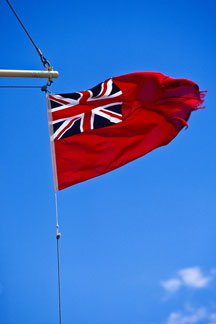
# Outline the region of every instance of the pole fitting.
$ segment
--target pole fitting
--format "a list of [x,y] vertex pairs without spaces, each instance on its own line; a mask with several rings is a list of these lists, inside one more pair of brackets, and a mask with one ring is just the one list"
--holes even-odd
[[59,226],[57,223],[56,228],[56,237],[57,241],[61,236],[61,233],[59,233]]
[[61,236],[61,233],[57,233],[56,237],[57,241]]

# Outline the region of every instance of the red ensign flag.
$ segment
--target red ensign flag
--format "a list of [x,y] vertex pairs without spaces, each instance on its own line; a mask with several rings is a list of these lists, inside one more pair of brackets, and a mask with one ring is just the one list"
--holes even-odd
[[48,113],[55,185],[56,191],[108,172],[144,155],[154,149],[169,143],[186,124],[191,112],[199,108],[203,101],[204,93],[199,91],[198,85],[186,79],[174,79],[160,73],[150,72],[138,72],[111,78],[88,90],[68,94],[48,95]]

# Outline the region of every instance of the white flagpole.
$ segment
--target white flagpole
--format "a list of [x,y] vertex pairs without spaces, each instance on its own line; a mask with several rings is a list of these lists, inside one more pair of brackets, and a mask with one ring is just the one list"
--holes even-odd
[[46,78],[50,79],[54,78],[58,78],[59,73],[58,71],[46,70],[48,71],[30,70],[0,70],[0,77],[15,77],[34,78]]

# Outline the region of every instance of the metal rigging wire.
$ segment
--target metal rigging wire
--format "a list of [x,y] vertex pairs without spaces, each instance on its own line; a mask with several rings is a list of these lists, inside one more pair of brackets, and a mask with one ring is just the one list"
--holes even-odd
[[[25,27],[18,15],[9,1],[10,0],[6,0],[7,3],[17,19],[28,37],[35,48],[37,52],[40,57],[42,63],[44,67],[47,71],[52,71],[53,69],[49,62],[43,55],[41,51],[36,45],[34,41]],[[51,85],[53,82],[51,78],[48,78],[48,81],[46,85],[42,87],[41,86],[41,90],[47,92],[47,87]]]
[[44,67],[48,70],[52,70],[52,68],[49,62],[43,55],[41,51],[36,45],[29,33],[23,24],[18,15],[8,0],[6,0],[7,3],[16,17],[22,27],[30,40],[35,48],[37,52],[39,55]]

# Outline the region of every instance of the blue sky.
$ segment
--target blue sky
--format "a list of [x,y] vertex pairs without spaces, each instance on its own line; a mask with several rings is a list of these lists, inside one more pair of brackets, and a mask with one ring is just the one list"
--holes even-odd
[[[60,231],[62,235],[60,242],[62,297],[62,323],[93,324],[212,324],[216,323],[215,200],[215,165],[216,159],[215,136],[215,50],[216,6],[215,1],[134,1],[84,2],[58,1],[13,1],[12,3],[38,46],[60,75],[51,88],[54,93],[71,92],[88,89],[109,77],[137,71],[157,71],[176,78],[187,78],[197,83],[201,90],[209,90],[205,103],[207,109],[192,113],[187,131],[183,130],[168,146],[159,149],[115,171],[64,190],[58,193]],[[54,194],[45,97],[41,90],[0,89],[0,100],[2,119],[1,128],[2,132],[0,168],[1,183],[0,322],[6,324],[29,323],[33,324],[58,323],[57,259],[56,255]],[[1,31],[1,69],[42,69],[40,59],[10,10],[5,1],[1,1]],[[26,80],[0,78],[0,85],[18,84],[41,85],[45,81],[32,79]]]

